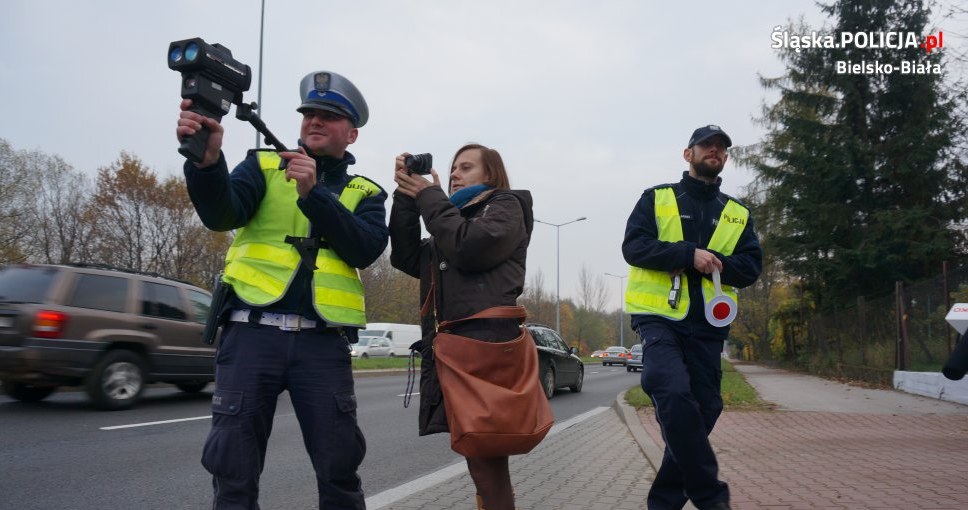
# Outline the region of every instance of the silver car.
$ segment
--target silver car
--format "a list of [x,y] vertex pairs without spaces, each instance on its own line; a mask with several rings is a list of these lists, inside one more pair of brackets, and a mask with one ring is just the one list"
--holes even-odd
[[367,359],[373,357],[391,357],[392,351],[389,339],[382,337],[376,337],[360,336],[357,343],[352,345],[351,356],[355,358]]
[[641,371],[643,366],[642,359],[642,344],[635,344],[630,351],[630,357],[626,361],[626,366],[627,372]]
[[607,348],[601,357],[602,363],[603,366],[616,364],[625,365],[626,360],[629,355],[628,349],[620,346],[612,346]]

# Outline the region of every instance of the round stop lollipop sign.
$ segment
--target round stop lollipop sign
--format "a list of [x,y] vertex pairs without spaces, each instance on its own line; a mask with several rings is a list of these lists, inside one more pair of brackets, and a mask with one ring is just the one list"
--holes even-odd
[[713,275],[713,279],[716,296],[707,303],[705,309],[705,315],[708,322],[712,325],[718,327],[723,327],[729,325],[735,318],[738,310],[737,303],[730,297],[723,294],[721,289],[720,274],[718,270],[714,270]]

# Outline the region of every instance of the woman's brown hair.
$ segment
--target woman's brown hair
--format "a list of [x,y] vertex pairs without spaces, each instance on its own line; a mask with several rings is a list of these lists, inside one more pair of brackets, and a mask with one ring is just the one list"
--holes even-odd
[[[504,165],[503,160],[499,153],[495,150],[477,143],[468,143],[456,151],[452,160],[451,169],[452,170],[457,159],[462,152],[469,150],[476,149],[480,151],[482,164],[486,174],[486,178],[484,184],[491,186],[497,189],[511,189],[508,175]],[[450,187],[450,181],[448,178],[448,190]]]

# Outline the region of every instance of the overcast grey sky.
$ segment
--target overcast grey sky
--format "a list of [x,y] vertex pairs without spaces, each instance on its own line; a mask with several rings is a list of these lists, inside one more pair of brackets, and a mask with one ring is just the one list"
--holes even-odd
[[[773,28],[801,16],[818,28],[824,18],[810,0],[725,2],[462,0],[439,1],[391,0],[332,2],[321,0],[266,0],[261,116],[276,136],[291,147],[298,136],[298,82],[310,71],[331,69],[356,83],[370,106],[370,120],[351,149],[359,161],[352,171],[372,178],[392,193],[392,161],[402,151],[434,153],[437,171],[445,173],[455,150],[467,141],[481,142],[502,152],[514,187],[532,190],[536,219],[560,224],[585,215],[589,220],[558,228],[536,224],[528,260],[529,275],[540,269],[550,292],[555,292],[556,230],[560,230],[561,295],[576,296],[577,274],[583,263],[595,274],[628,274],[620,249],[627,216],[644,188],[678,180],[684,165],[680,154],[695,126],[719,123],[739,146],[758,141],[764,130],[753,122],[767,96],[756,75],[778,76],[783,70],[770,38]],[[0,136],[20,150],[37,150],[56,155],[89,175],[117,160],[122,150],[134,154],[161,176],[182,173],[174,132],[180,98],[179,75],[166,67],[166,52],[170,41],[198,36],[230,48],[235,58],[259,73],[260,0],[184,0],[148,1],[0,0]],[[231,167],[256,140],[252,126],[234,118],[234,111],[222,121],[226,128],[225,153]],[[751,173],[726,163],[724,191],[735,195],[750,182]],[[606,277],[610,308],[619,306],[619,279]],[[258,81],[254,78],[245,101],[257,101]]]

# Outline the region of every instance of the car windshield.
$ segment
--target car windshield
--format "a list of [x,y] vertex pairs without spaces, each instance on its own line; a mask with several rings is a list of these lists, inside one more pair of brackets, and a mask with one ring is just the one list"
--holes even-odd
[[631,352],[636,353],[641,352],[642,348],[641,344],[637,344],[633,346],[632,345]]
[[606,353],[607,352],[624,352],[625,350],[624,348],[620,347],[614,347],[607,349]]
[[0,302],[14,302],[39,303],[43,301],[51,285],[58,273],[57,268],[22,266],[8,266],[0,270]]
[[368,346],[370,342],[373,339],[366,337],[359,337],[358,341],[356,345],[359,346]]

